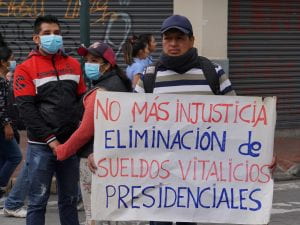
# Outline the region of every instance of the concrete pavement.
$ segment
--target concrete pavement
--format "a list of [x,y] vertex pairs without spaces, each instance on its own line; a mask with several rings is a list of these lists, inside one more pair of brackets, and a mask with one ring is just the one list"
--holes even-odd
[[275,180],[280,180],[299,179],[300,177],[300,136],[296,136],[294,137],[275,137],[274,146],[274,151],[277,156],[277,168],[276,168],[274,176]]

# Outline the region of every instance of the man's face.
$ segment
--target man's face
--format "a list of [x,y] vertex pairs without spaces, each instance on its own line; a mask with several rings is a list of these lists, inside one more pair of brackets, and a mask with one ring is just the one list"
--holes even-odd
[[33,41],[37,44],[40,44],[40,36],[45,35],[61,35],[61,33],[59,25],[55,23],[42,23],[40,26],[40,31],[39,33],[34,35],[33,37]]
[[163,48],[164,53],[170,56],[180,56],[184,54],[190,49],[193,47],[194,43],[194,36],[190,37],[186,34],[177,29],[171,29],[163,33],[163,38],[162,42]]

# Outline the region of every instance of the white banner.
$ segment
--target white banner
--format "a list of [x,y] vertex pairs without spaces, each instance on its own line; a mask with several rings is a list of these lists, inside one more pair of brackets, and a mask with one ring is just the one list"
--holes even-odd
[[93,177],[92,188],[92,217],[97,220],[126,221],[136,220],[149,221],[203,222],[218,223],[267,224],[269,220],[272,203],[273,189],[273,181],[268,167],[272,160],[275,123],[276,119],[276,98],[244,97],[235,96],[163,95],[107,92],[98,92],[95,104],[95,130],[94,153],[97,171]]

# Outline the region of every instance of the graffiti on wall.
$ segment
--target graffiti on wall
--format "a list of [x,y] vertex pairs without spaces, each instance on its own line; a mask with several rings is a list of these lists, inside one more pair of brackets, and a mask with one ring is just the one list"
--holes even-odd
[[0,16],[11,17],[35,17],[39,15],[44,15],[44,6],[45,0],[39,0],[41,1],[35,0],[31,0],[27,1],[25,0],[19,1],[12,0],[8,1],[0,1],[0,7],[1,11]]
[[[36,17],[40,15],[53,14],[58,13],[52,11],[58,7],[53,1],[47,0],[18,0],[0,1],[0,32],[13,48],[17,60],[23,60],[31,49],[33,48],[32,36],[33,22]],[[121,49],[132,29],[132,24],[131,16],[127,12],[116,10],[109,6],[110,0],[90,0],[91,34],[100,30],[100,37],[96,39],[103,40],[111,45],[116,50],[117,56],[121,51]],[[61,2],[62,6],[57,9],[64,14],[63,19],[59,18],[61,22],[62,32],[64,39],[65,49],[68,54],[76,56],[76,49],[80,44],[79,24],[80,14],[80,0],[66,0]],[[118,2],[119,6],[126,6],[130,5],[130,0],[120,0]],[[115,34],[114,29],[119,29],[122,36],[116,37],[113,35]],[[78,27],[74,28],[74,19],[78,21]]]

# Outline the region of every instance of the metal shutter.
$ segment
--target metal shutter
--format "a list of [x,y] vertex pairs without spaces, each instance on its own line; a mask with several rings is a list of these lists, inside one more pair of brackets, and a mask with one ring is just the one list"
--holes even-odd
[[[129,35],[144,33],[154,33],[158,41],[160,40],[160,27],[164,19],[173,14],[173,0],[154,0],[150,1],[142,0],[90,0],[90,18],[91,42],[102,40],[110,43],[118,54],[118,59],[119,63],[123,62],[122,54],[120,54],[121,45]],[[63,34],[65,50],[71,55],[77,57],[76,49],[80,45],[79,0],[70,0],[52,1],[48,0],[36,1],[24,1],[20,0],[12,1],[9,0],[5,1],[0,1],[0,31],[12,49],[18,62],[25,59],[30,50],[34,47],[32,40],[32,29],[33,23],[37,15],[54,14],[61,22]],[[160,50],[159,48],[153,56],[157,57]]]
[[300,128],[300,0],[229,0],[228,39],[228,52],[230,77],[234,87],[239,95],[278,96],[277,111],[277,128]]

